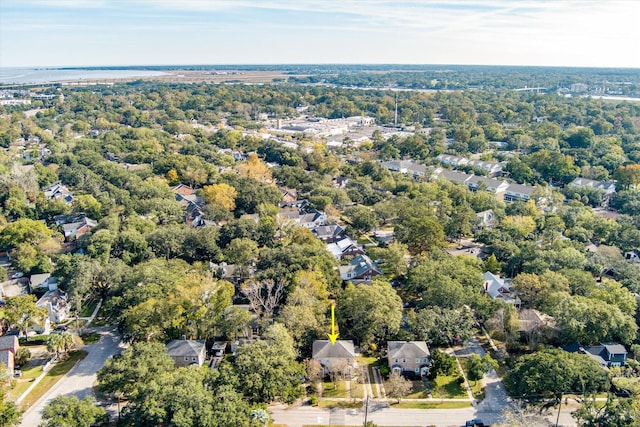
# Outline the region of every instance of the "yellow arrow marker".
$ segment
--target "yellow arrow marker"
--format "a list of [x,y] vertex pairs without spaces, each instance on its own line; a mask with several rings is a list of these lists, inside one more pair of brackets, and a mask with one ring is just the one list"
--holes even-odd
[[335,342],[339,335],[340,334],[335,332],[335,316],[334,312],[335,308],[335,304],[331,304],[331,333],[327,334],[333,346],[334,344],[335,346]]

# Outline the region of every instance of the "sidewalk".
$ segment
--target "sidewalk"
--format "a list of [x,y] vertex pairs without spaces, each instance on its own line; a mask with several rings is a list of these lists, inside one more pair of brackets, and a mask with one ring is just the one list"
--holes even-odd
[[[47,374],[54,365],[56,361],[54,357],[54,359],[52,359],[43,366],[43,372],[39,376],[35,378],[33,382],[16,400],[16,404],[20,404],[26,397],[37,385]],[[87,318],[79,318],[79,319],[88,321],[84,327],[88,327],[95,318],[102,304],[102,300],[100,300],[96,306],[91,316]]]

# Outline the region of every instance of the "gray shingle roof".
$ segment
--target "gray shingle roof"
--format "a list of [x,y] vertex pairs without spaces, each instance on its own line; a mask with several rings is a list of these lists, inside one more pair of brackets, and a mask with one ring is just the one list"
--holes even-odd
[[421,341],[388,341],[388,348],[389,356],[393,359],[400,358],[413,359],[422,358],[430,356],[430,352],[425,342]]
[[205,340],[172,340],[166,344],[167,353],[173,357],[196,357],[200,355],[205,345]]
[[347,340],[337,340],[333,346],[329,340],[317,340],[313,342],[312,351],[312,356],[314,359],[323,358],[355,358],[355,353],[353,341]]

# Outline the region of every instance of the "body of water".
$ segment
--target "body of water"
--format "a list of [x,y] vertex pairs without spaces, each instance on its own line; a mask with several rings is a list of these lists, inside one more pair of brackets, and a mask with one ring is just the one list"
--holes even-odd
[[72,69],[18,68],[0,68],[0,84],[17,84],[46,83],[64,81],[80,81],[85,80],[108,79],[156,76],[165,75],[166,73],[159,71],[127,69],[123,70]]

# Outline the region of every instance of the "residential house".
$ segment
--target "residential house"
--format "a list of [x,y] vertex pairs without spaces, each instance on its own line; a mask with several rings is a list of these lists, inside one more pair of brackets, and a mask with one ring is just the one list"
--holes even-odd
[[317,226],[312,231],[316,237],[325,243],[334,243],[342,239],[346,232],[344,228],[334,222],[333,224]]
[[427,376],[432,362],[429,349],[427,345],[424,341],[389,341],[387,354],[388,364],[392,373],[414,376]]
[[29,280],[29,284],[32,291],[41,288],[49,290],[49,291],[57,289],[57,278],[52,277],[50,273],[45,273],[43,274],[35,274],[30,276]]
[[374,230],[374,238],[380,242],[388,244],[393,242],[395,238],[395,234],[393,230],[387,230],[378,229]]
[[306,199],[299,199],[301,200],[287,201],[282,201],[278,203],[278,207],[282,209],[287,208],[292,209],[296,208],[300,210],[302,210],[306,208],[310,205],[309,201]]
[[503,301],[508,304],[518,307],[521,305],[521,301],[515,294],[511,287],[511,279],[505,279],[488,271],[483,274],[484,281],[483,292],[493,299],[498,299]]
[[349,177],[339,176],[334,179],[335,187],[339,188],[340,189],[346,189],[350,179]]
[[192,202],[196,201],[196,190],[191,187],[183,184],[179,184],[171,188],[173,192],[174,192],[176,196],[176,200],[182,204],[186,205]]
[[51,323],[60,323],[66,320],[70,312],[70,305],[66,293],[59,289],[47,291],[36,303],[36,306],[40,308],[46,308],[48,312],[48,318]]
[[326,214],[320,211],[316,210],[305,211],[301,209],[282,209],[278,214],[278,219],[280,223],[291,222],[295,223],[303,227],[311,230],[319,226],[325,225],[327,220]]
[[237,286],[244,280],[253,276],[256,271],[253,267],[236,264],[227,264],[225,261],[218,264],[210,262],[209,267],[217,278],[223,279]]
[[361,246],[356,242],[347,236],[341,240],[334,243],[327,244],[326,248],[337,260],[341,260],[348,256],[364,255],[366,253]]
[[640,251],[636,249],[631,251],[625,252],[624,257],[626,261],[634,263],[640,263]]
[[261,334],[261,326],[259,321],[260,319],[257,313],[252,309],[250,304],[235,304],[225,309],[225,314],[234,309],[238,309],[243,310],[249,313],[251,317],[248,323],[239,331],[242,337],[251,340],[258,339]]
[[498,180],[491,178],[464,173],[441,168],[436,168],[431,176],[432,179],[444,179],[450,182],[466,185],[472,191],[484,190],[495,194],[497,199],[501,201],[504,200],[510,184],[505,181]]
[[501,201],[504,200],[504,195],[509,185],[506,181],[502,181],[491,178],[483,177],[484,176],[471,175],[466,181],[465,183],[471,191],[475,191],[482,190],[490,192],[495,194],[497,199]]
[[618,343],[602,343],[596,346],[584,346],[577,342],[572,344],[562,347],[565,351],[584,354],[595,360],[604,368],[615,367],[619,367],[626,364],[627,356],[627,352],[625,347]]
[[66,241],[68,241],[79,238],[97,226],[97,222],[89,218],[83,213],[76,213],[78,214],[64,215],[60,215],[54,216],[54,221],[57,227],[61,227]]
[[464,157],[446,154],[441,154],[436,157],[442,164],[454,166],[455,167],[468,166],[472,166],[487,171],[490,176],[494,177],[502,174],[504,163],[470,159]]
[[60,182],[56,182],[44,190],[44,195],[45,199],[50,200],[62,200],[67,204],[71,204],[73,197],[73,193],[69,191],[69,189]]
[[312,358],[318,362],[322,367],[325,375],[333,375],[338,374],[346,376],[350,376],[356,365],[354,343],[350,340],[336,340],[334,344],[327,340],[315,340],[312,346]]
[[535,309],[522,309],[518,311],[519,334],[521,338],[526,340],[532,348],[538,340],[543,337],[549,340],[557,336],[561,331],[554,318]]
[[412,176],[415,178],[418,178],[427,176],[427,168],[425,165],[419,164],[413,161],[401,160],[394,160],[392,161],[381,162],[381,165],[385,168],[393,172],[397,172]]
[[340,275],[343,281],[349,281],[355,284],[362,283],[371,283],[371,279],[376,276],[384,274],[375,262],[370,259],[367,255],[359,255],[352,260],[348,265],[339,267]]
[[192,365],[202,366],[206,357],[206,346],[204,340],[190,340],[183,339],[179,340],[172,340],[166,344],[166,349],[168,354],[174,361],[176,367],[186,367]]
[[514,183],[510,183],[506,189],[504,196],[504,201],[507,202],[521,201],[525,202],[531,199],[534,191],[535,187],[518,184]]
[[223,341],[218,341],[214,342],[211,348],[211,355],[214,357],[223,357],[225,353],[227,345],[227,342]]
[[5,335],[0,337],[0,364],[4,364],[6,366],[8,374],[12,377],[14,372],[15,364],[15,357],[17,353],[19,346],[19,341],[17,335]]
[[297,199],[297,191],[293,189],[283,188],[281,189],[282,195],[282,202],[288,203],[295,202]]
[[605,206],[608,205],[610,199],[615,195],[616,191],[616,186],[614,182],[608,181],[601,181],[589,179],[581,177],[578,177],[572,181],[568,186],[575,187],[587,187],[595,189],[601,194],[601,205]]
[[493,210],[489,209],[476,214],[476,220],[473,227],[473,231],[476,232],[486,229],[492,229],[498,224],[498,220],[497,216]]

